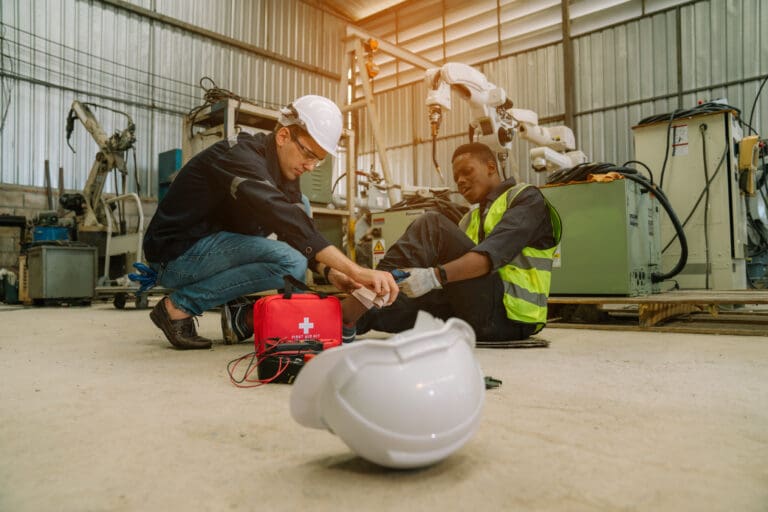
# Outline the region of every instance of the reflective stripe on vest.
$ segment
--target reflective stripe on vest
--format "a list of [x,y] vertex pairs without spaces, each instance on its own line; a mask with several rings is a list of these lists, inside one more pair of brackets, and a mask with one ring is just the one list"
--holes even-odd
[[[553,247],[546,249],[538,249],[526,247],[510,262],[498,270],[500,276],[504,284],[504,303],[508,318],[515,321],[536,324],[542,327],[546,323],[547,309],[547,299],[550,288],[553,255],[561,237],[561,221],[558,213],[550,203],[544,198],[549,209],[555,243]],[[483,222],[484,232],[488,235],[498,223],[520,192],[531,185],[521,183],[510,188],[493,201]],[[480,214],[479,208],[475,208],[464,216],[458,226],[477,244],[479,240]]]

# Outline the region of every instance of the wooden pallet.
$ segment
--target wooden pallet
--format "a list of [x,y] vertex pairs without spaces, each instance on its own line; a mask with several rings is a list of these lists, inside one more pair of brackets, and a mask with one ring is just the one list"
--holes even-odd
[[768,290],[742,290],[728,291],[706,290],[685,290],[638,297],[580,296],[553,296],[549,298],[549,327],[608,329],[612,330],[631,329],[671,332],[712,333],[768,336]]

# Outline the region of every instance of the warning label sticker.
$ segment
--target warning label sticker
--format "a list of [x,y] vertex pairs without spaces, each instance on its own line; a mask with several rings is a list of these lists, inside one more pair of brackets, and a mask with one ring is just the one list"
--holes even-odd
[[373,268],[375,268],[383,258],[385,254],[385,244],[383,239],[374,239],[372,242],[372,258]]

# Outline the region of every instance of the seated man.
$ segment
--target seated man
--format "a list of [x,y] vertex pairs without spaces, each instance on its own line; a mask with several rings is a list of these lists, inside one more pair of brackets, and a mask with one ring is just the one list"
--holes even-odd
[[[363,268],[350,260],[320,234],[300,204],[299,176],[314,169],[329,153],[334,155],[342,132],[342,116],[337,106],[326,98],[307,94],[285,108],[273,133],[251,135],[244,132],[217,143],[194,156],[181,170],[158,207],[144,237],[144,252],[149,265],[157,274],[157,283],[175,290],[160,301],[149,316],[174,347],[181,349],[206,349],[212,341],[197,334],[193,316],[242,296],[283,287],[283,276],[290,275],[303,280],[308,264],[323,271],[339,288],[349,291],[364,286],[390,302],[396,299],[398,289],[390,273]],[[226,341],[237,341],[249,336],[238,327],[242,324],[231,315],[238,310],[225,307],[223,322]],[[267,236],[277,233],[278,241]]]
[[346,336],[354,323],[359,334],[372,329],[388,332],[399,332],[413,327],[418,310],[423,310],[444,319],[454,316],[468,321],[481,341],[522,340],[541,330],[545,326],[553,255],[562,235],[559,215],[535,186],[517,183],[513,178],[502,181],[499,175],[496,159],[488,147],[478,142],[459,146],[452,156],[453,176],[459,193],[471,204],[480,204],[465,215],[458,227],[440,213],[428,212],[412,223],[401,238],[389,248],[376,269],[383,270],[406,269],[411,275],[400,284],[402,293],[390,306],[379,309],[361,307],[359,302],[348,300],[343,303]]

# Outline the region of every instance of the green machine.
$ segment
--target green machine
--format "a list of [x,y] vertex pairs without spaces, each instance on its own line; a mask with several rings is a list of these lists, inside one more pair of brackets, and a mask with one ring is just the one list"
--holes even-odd
[[318,231],[330,242],[338,248],[342,248],[344,243],[344,228],[345,216],[337,214],[323,213],[323,211],[327,211],[326,207],[332,200],[332,174],[335,160],[329,155],[318,167],[311,172],[305,172],[300,177],[300,185],[302,193],[307,197],[313,207],[313,221]]
[[300,186],[303,194],[306,195],[310,202],[325,207],[332,199],[332,193],[331,193],[334,158],[329,155],[318,167],[311,172],[305,172],[300,177]]
[[659,204],[652,194],[633,181],[621,179],[605,183],[596,182],[580,183],[541,188],[544,195],[560,213],[563,226],[563,237],[555,256],[550,295],[605,295],[638,296],[660,292],[660,285],[651,281],[652,273],[661,273]]

